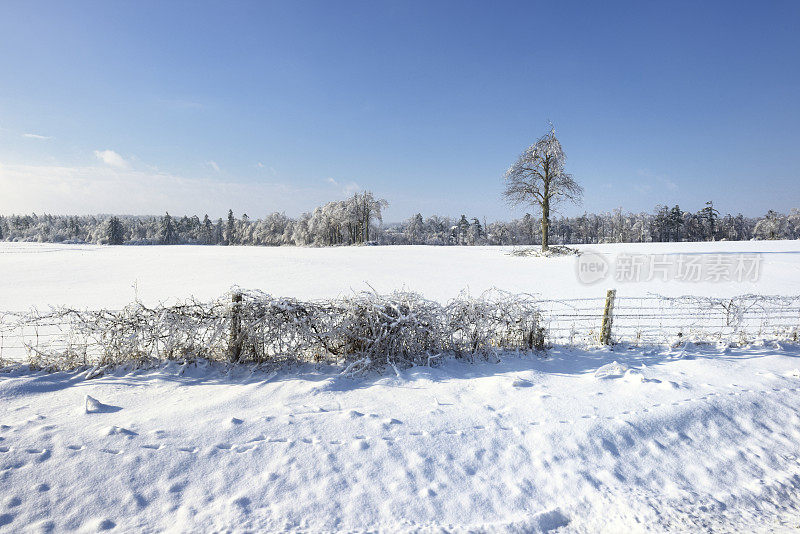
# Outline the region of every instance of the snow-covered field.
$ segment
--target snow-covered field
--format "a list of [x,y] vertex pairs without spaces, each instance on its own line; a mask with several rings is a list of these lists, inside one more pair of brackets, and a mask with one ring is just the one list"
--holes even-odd
[[310,248],[296,247],[110,246],[0,243],[0,311],[25,310],[32,306],[65,305],[94,308],[119,308],[133,301],[137,295],[146,305],[193,296],[206,301],[218,297],[235,285],[250,289],[259,289],[276,296],[287,296],[305,299],[330,297],[373,288],[383,294],[398,289],[414,290],[429,298],[443,301],[454,297],[465,288],[475,295],[490,288],[541,295],[546,298],[601,297],[609,287],[617,287],[620,296],[634,296],[654,292],[672,296],[695,294],[723,297],[751,293],[800,295],[800,241],[756,241],[748,242],[623,244],[579,246],[615,257],[620,253],[657,255],[704,254],[710,258],[716,254],[759,253],[762,260],[758,281],[698,283],[674,280],[666,282],[657,277],[650,281],[584,285],[577,282],[575,257],[545,258],[511,256],[507,247],[435,247],[417,246]]
[[[448,360],[436,368],[416,367],[388,375],[338,376],[335,369],[307,365],[274,372],[200,364],[115,372],[88,381],[81,373],[0,373],[0,531],[326,531],[789,532],[800,527],[800,346],[772,341],[749,345],[690,345],[676,348],[552,349],[547,356],[503,354],[501,362]],[[628,296],[655,292],[671,295],[800,294],[800,242],[601,245],[590,249],[609,254],[762,253],[758,280],[696,283],[658,280],[590,285],[577,283],[574,257],[544,259],[512,256],[497,248],[373,247],[332,249],[205,247],[113,247],[0,244],[0,310],[62,304],[84,307],[121,307],[137,296],[147,303],[186,298],[214,299],[235,284],[287,296],[318,298],[371,288],[384,292],[403,287],[443,301],[467,287],[473,294],[492,287],[553,297],[601,296],[609,286]]]

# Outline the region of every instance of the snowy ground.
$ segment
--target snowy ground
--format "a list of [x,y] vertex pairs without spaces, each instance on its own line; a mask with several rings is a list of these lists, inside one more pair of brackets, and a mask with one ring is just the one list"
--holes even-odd
[[754,241],[750,242],[624,244],[580,246],[612,256],[624,252],[631,254],[706,254],[760,253],[763,261],[758,282],[730,282],[702,283],[654,280],[638,282],[580,284],[576,276],[576,257],[546,258],[509,256],[510,247],[429,247],[421,246],[308,248],[299,247],[93,246],[14,243],[0,243],[0,311],[21,311],[34,306],[65,305],[94,308],[119,308],[133,301],[136,295],[147,305],[194,296],[202,300],[216,299],[234,285],[300,299],[332,297],[373,288],[384,294],[399,289],[415,290],[428,298],[445,301],[468,288],[474,295],[491,288],[541,295],[546,298],[602,297],[610,287],[617,287],[619,296],[638,296],[652,292],[673,296],[692,294],[725,297],[748,293],[800,295],[800,241]]
[[[271,373],[189,366],[118,374],[88,381],[74,374],[20,374],[0,379],[3,410],[0,420],[0,531],[209,531],[213,530],[406,531],[629,532],[634,531],[792,531],[800,526],[800,347],[769,344],[744,349],[706,346],[677,350],[553,351],[549,359],[508,355],[501,364],[450,361],[440,368],[414,368],[395,375],[350,379],[311,367]],[[86,412],[86,394],[103,403]]]
[[[344,378],[333,369],[308,366],[271,373],[206,365],[116,373],[89,380],[77,373],[0,373],[0,532],[37,531],[343,531],[538,531],[583,532],[678,531],[782,532],[800,529],[800,346],[770,342],[747,346],[693,345],[682,348],[591,350],[554,348],[547,356],[506,354],[500,363],[447,361],[439,368],[417,367],[389,375]],[[0,243],[0,311],[59,305],[119,308],[137,296],[147,304],[190,297],[214,299],[236,284],[282,296],[322,298],[372,287],[383,293],[403,287],[443,301],[467,287],[473,294],[492,287],[553,297],[601,296],[607,287],[617,287],[620,295],[646,294],[731,296],[746,293],[800,295],[800,242],[774,242],[608,245],[587,248],[608,254],[701,254],[760,253],[763,261],[758,281],[705,283],[646,281],[636,283],[584,285],[577,282],[574,258],[515,257],[498,248],[389,247],[309,248],[199,247],[106,247]]]

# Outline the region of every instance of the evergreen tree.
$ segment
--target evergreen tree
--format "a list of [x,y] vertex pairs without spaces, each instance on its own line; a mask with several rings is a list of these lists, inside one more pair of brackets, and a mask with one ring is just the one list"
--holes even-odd
[[207,245],[214,244],[214,227],[207,214],[205,214],[202,223],[202,239],[203,243]]
[[464,244],[467,242],[467,238],[469,229],[469,223],[465,216],[463,213],[457,225],[457,244]]
[[468,239],[470,245],[475,245],[480,243],[484,236],[484,231],[482,226],[480,222],[477,218],[473,218],[468,231]]
[[214,245],[218,245],[224,242],[223,220],[219,217],[215,225],[214,232]]
[[124,233],[123,226],[119,218],[114,216],[107,221],[106,236],[109,245],[121,245],[124,241]]
[[684,220],[683,213],[679,206],[675,205],[670,212],[669,217],[670,221],[670,225],[672,233],[672,241],[681,241],[683,236],[683,226]]
[[713,207],[713,201],[706,202],[706,207],[701,210],[700,214],[708,223],[709,232],[708,235],[709,240],[713,241],[715,239],[716,231],[716,221],[719,217],[719,211]]
[[160,239],[161,243],[169,245],[177,243],[177,234],[174,222],[168,211],[162,219],[161,224]]
[[232,245],[236,243],[236,220],[232,210],[229,210],[225,232],[225,240],[227,245]]

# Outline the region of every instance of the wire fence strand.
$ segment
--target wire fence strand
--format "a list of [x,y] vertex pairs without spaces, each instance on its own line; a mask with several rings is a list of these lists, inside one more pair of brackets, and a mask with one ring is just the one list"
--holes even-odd
[[[372,366],[423,363],[447,351],[472,357],[502,350],[533,350],[552,345],[590,346],[600,344],[605,298],[541,299],[529,294],[514,294],[493,290],[474,298],[463,294],[443,306],[413,293],[365,294],[315,302],[273,297],[259,291],[236,291],[210,302],[189,301],[173,306],[148,307],[137,302],[121,310],[80,310],[61,308],[23,313],[0,312],[0,365],[21,361],[40,368],[68,368],[170,359],[204,358],[231,361],[272,362],[305,361],[345,363],[357,370]],[[634,297],[618,296],[614,305],[612,342],[657,345],[689,341],[746,343],[755,339],[797,339],[800,328],[800,296],[743,295],[731,298],[646,296]],[[232,304],[232,294],[242,295],[240,304]]]

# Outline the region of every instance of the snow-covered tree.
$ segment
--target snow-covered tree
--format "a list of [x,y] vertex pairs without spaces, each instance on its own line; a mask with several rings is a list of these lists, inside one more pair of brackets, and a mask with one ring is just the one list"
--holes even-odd
[[111,245],[119,245],[123,244],[125,238],[122,224],[119,218],[115,216],[111,216],[106,223],[106,235],[107,243]]
[[769,210],[764,218],[760,219],[756,225],[754,230],[754,234],[757,239],[770,239],[768,240],[780,239],[784,236],[787,226],[787,220],[785,216],[772,210]]
[[178,238],[174,222],[168,211],[162,219],[161,226],[160,239],[161,243],[166,245],[175,244],[178,242]]
[[232,208],[228,213],[226,226],[225,231],[225,241],[227,245],[232,245],[236,244],[236,220],[233,213]]
[[504,196],[512,205],[529,204],[540,209],[541,216],[542,251],[547,251],[549,244],[549,231],[551,211],[559,202],[566,201],[579,202],[582,196],[583,189],[565,169],[566,156],[555,134],[552,124],[550,131],[525,150],[514,164],[506,171]]

